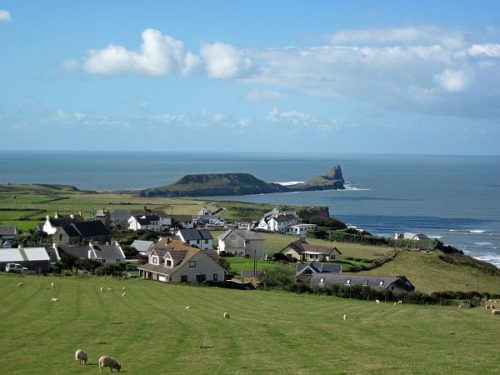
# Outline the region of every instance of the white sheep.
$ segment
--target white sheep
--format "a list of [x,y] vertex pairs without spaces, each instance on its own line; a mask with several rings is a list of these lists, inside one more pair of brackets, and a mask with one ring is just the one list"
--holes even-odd
[[81,366],[81,364],[86,365],[86,363],[88,359],[87,353],[84,350],[78,349],[75,354],[75,361],[77,361]]
[[344,321],[347,320],[348,316],[347,314],[343,314],[343,319]]
[[127,288],[126,287],[122,287],[122,289],[124,292]]
[[57,302],[60,300],[58,299],[59,298],[53,297],[51,299],[52,302]]
[[99,369],[100,373],[105,367],[109,367],[111,372],[113,372],[113,369],[116,369],[119,373],[121,369],[121,365],[112,357],[106,356],[101,356],[98,361]]
[[397,302],[394,302],[394,306],[396,307],[397,306]]
[[128,293],[124,292],[122,293],[122,297],[124,297],[128,295],[126,294]]
[[113,289],[111,287],[107,287],[107,291],[109,292]]
[[187,310],[191,309],[191,305],[190,307],[189,305],[184,308]]
[[226,319],[230,319],[230,316],[228,312],[224,312],[223,317]]
[[380,304],[380,301],[377,299],[374,301],[378,304]]
[[23,283],[21,282],[20,281],[17,285],[17,287],[23,287]]
[[458,309],[460,309],[464,308],[464,304],[459,304],[458,307]]
[[54,288],[54,282],[51,282],[50,287],[50,289]]
[[396,303],[401,304],[403,304],[403,302],[404,301],[400,300]]
[[491,312],[492,315],[500,315],[500,310],[492,309]]
[[101,294],[104,290],[104,288],[102,286],[100,289]]

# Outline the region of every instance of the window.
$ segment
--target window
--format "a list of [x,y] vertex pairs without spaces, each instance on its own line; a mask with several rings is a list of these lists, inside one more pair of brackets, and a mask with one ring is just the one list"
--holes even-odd
[[151,258],[151,262],[154,264],[158,264],[158,256],[152,256]]
[[219,274],[215,273],[213,275],[213,281],[218,281],[218,275]]
[[206,241],[203,243],[208,244],[208,240],[204,240]]
[[166,262],[166,266],[168,267],[172,267],[172,261],[167,259]]
[[188,282],[188,276],[186,275],[181,275],[181,282]]
[[201,283],[202,282],[206,281],[206,275],[204,274],[199,274],[201,275],[196,275],[196,281]]
[[196,268],[196,261],[189,261],[189,268]]

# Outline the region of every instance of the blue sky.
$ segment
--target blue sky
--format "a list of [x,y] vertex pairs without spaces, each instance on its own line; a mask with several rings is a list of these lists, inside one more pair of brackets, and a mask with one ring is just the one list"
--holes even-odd
[[353,2],[301,1],[57,1],[0,1],[0,149],[228,151],[453,154],[499,154],[500,131],[500,3],[493,1],[360,1]]

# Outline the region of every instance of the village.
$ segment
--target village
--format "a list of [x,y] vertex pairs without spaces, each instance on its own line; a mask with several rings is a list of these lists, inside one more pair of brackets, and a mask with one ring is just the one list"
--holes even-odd
[[[85,219],[80,212],[76,214],[47,216],[45,222],[38,225],[36,232],[48,246],[24,246],[20,244],[11,249],[12,242],[16,235],[16,227],[0,225],[1,246],[0,251],[0,269],[5,271],[36,274],[46,274],[64,268],[89,274],[104,275],[109,274],[168,283],[205,283],[235,287],[248,286],[257,287],[260,281],[272,265],[276,267],[287,265],[293,267],[295,283],[315,289],[326,289],[334,285],[347,287],[360,286],[383,292],[390,291],[399,294],[415,291],[414,285],[404,275],[387,275],[381,276],[343,273],[343,264],[340,260],[342,253],[337,247],[308,243],[308,232],[317,228],[317,224],[305,223],[294,210],[281,211],[276,208],[266,213],[257,221],[236,221],[226,222],[221,216],[223,208],[212,212],[204,207],[195,215],[167,215],[160,210],[152,210],[145,207],[141,210],[127,210],[121,209],[110,211],[102,208]],[[294,240],[272,255],[266,252],[265,233],[286,236],[295,236]],[[232,271],[230,265],[236,259],[241,259],[248,268]],[[134,233],[126,245],[113,235],[117,233]],[[260,270],[262,264],[267,266]],[[213,233],[218,233],[215,239]]]

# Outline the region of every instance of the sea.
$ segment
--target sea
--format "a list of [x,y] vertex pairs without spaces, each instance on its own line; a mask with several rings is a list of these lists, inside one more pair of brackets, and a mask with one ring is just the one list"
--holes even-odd
[[0,183],[47,183],[68,184],[83,189],[107,191],[161,186],[173,182],[186,174],[204,173],[247,172],[268,182],[289,183],[303,181],[326,173],[334,165],[341,165],[346,185],[346,190],[338,190],[216,197],[211,199],[232,200],[261,203],[328,206],[331,215],[355,227],[364,229],[374,234],[393,237],[395,232],[408,232],[423,233],[463,250],[467,254],[500,267],[500,156],[435,156],[301,153],[232,153],[210,152],[142,152],[137,151],[111,152],[79,151],[7,151],[0,151]]

